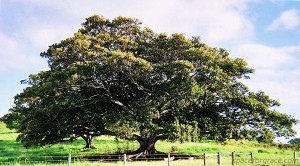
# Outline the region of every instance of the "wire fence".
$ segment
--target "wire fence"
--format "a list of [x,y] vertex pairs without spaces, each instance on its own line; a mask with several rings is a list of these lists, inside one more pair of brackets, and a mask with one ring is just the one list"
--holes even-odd
[[294,165],[299,163],[296,152],[291,156],[287,159],[278,159],[256,158],[254,157],[254,153],[234,153],[236,152],[229,153],[225,153],[217,152],[219,153],[209,154],[205,153],[202,155],[193,155],[171,154],[173,153],[165,154],[151,154],[147,155],[135,156],[130,154],[112,155],[92,155],[88,156],[84,155],[71,155],[71,154],[63,156],[31,156],[14,158],[10,157],[0,157],[0,165],[39,165],[43,164],[48,165],[67,165],[69,166],[76,165],[76,163],[91,162],[96,163],[106,163],[117,162],[124,166],[131,166],[131,164],[136,162],[157,161],[165,161],[165,166],[171,166],[175,161],[182,160],[191,160],[197,162],[197,165],[254,165],[269,164],[273,165],[277,165],[281,163],[281,165]]
[[16,158],[10,157],[0,157],[0,165],[10,165],[14,164],[27,165],[41,164],[45,163],[49,164],[66,163],[68,162],[68,156],[27,156],[25,157],[20,157]]

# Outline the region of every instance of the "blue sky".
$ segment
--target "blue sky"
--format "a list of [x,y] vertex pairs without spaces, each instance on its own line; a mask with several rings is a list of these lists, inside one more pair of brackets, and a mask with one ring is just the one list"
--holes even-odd
[[[40,52],[46,51],[49,46],[72,35],[81,27],[81,23],[89,16],[96,14],[112,19],[120,15],[137,18],[142,21],[144,26],[149,27],[157,32],[164,32],[171,34],[176,32],[183,33],[188,36],[201,36],[202,41],[214,47],[223,47],[230,51],[232,57],[244,58],[256,71],[246,83],[254,91],[263,90],[273,98],[279,100],[282,105],[276,109],[300,119],[298,111],[300,101],[300,1],[294,0],[180,0],[154,0],[148,1],[144,0],[84,0],[25,0],[0,0],[0,102],[0,116],[6,114],[13,104],[13,97],[22,91],[25,86],[20,84],[20,80],[26,79],[29,74],[38,72],[42,70],[47,70],[47,61],[39,56]],[[300,126],[294,127],[300,134]]]

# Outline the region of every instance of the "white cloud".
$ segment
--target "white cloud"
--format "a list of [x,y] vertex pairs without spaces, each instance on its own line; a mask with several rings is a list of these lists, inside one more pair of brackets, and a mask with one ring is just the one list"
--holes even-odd
[[271,25],[269,26],[267,30],[271,31],[274,30],[279,29],[277,28],[283,27],[283,28],[291,30],[295,28],[299,25],[300,25],[300,18],[298,14],[299,14],[299,11],[295,9],[289,9],[291,10],[284,11],[279,17],[274,20],[273,21]]
[[5,70],[7,67],[12,66],[14,65],[16,57],[15,56],[15,50],[17,50],[17,45],[18,47],[17,41],[13,39],[8,37],[3,34],[0,33],[0,57],[1,61],[0,62],[0,71]]
[[[253,36],[253,26],[246,16],[248,1],[232,0],[214,0],[210,1],[202,0],[193,0],[189,1],[183,0],[155,0],[151,1],[129,0],[120,1],[116,0],[107,1],[103,0],[95,1],[89,0],[85,1],[73,0],[67,0],[63,2],[59,0],[47,0],[43,1],[35,0],[30,0],[26,1],[11,1],[5,3],[6,12],[17,8],[19,9],[10,13],[9,17],[15,18],[5,21],[6,27],[13,27],[7,32],[3,31],[0,26],[0,33],[13,36],[0,41],[10,41],[2,44],[1,47],[5,48],[5,56],[1,54],[2,61],[1,66],[2,70],[5,68],[17,68],[31,66],[31,62],[24,63],[24,59],[36,59],[33,61],[38,61],[39,53],[46,50],[48,46],[70,36],[81,27],[81,24],[85,19],[93,14],[98,14],[108,18],[112,19],[120,15],[137,18],[143,21],[144,25],[158,32],[176,33],[183,33],[190,36],[201,36],[204,42],[217,47],[225,47],[224,45],[232,43],[237,43],[242,40],[248,39]],[[1,18],[7,18],[7,14],[0,11]]]
[[69,23],[75,24],[75,19],[78,26],[86,18],[93,14],[99,14],[112,19],[113,18],[120,15],[138,18],[147,26],[159,32],[176,33],[176,32],[183,33],[187,35],[201,35],[205,41],[214,44],[224,43],[230,41],[235,42],[253,36],[253,27],[251,23],[247,18],[245,13],[247,9],[248,1],[232,0],[214,0],[210,1],[202,0],[193,0],[189,1],[181,0],[155,0],[151,1],[129,0],[120,1],[114,0],[108,2],[103,0],[101,1],[64,1],[64,4],[59,1],[47,1],[42,3],[39,1],[31,0],[32,4],[56,12],[53,12],[60,16],[54,18],[58,21],[54,21],[63,25],[65,21]]
[[0,32],[0,60],[1,58],[0,65],[0,72],[9,70],[10,69],[23,69],[30,66],[37,66],[41,67],[42,66],[46,66],[45,64],[37,53],[35,56],[33,56],[27,53],[29,52],[26,47],[22,40],[16,37],[10,36],[5,35]]
[[263,45],[261,44],[252,43],[248,44],[242,44],[237,46],[235,51],[239,54],[237,55],[245,58],[249,64],[255,68],[264,69],[273,69],[285,67],[282,65],[286,65],[287,62],[292,60],[292,57],[286,52],[289,50],[284,50]]
[[[187,2],[182,0],[176,1],[166,1],[158,7],[158,5],[144,4],[146,8],[138,9],[142,19],[147,26],[153,27],[156,31],[173,33],[177,32],[184,33],[187,35],[199,35],[205,40],[203,41],[216,46],[221,46],[225,43],[234,43],[250,37],[253,35],[253,27],[251,23],[245,15],[247,7],[247,1],[241,1],[232,0],[224,1],[191,1]],[[157,0],[157,3],[152,4],[161,4]]]
[[279,48],[270,47],[259,44],[252,43],[248,44],[242,44],[235,47],[232,51],[233,55],[237,55],[245,59],[248,63],[248,65],[256,70],[255,74],[251,76],[251,80],[245,80],[245,83],[249,86],[252,91],[262,90],[266,92],[273,98],[277,100],[282,103],[281,111],[290,114],[295,114],[293,111],[297,108],[292,108],[289,106],[300,104],[300,83],[299,81],[300,77],[300,73],[299,60],[297,56],[300,52],[300,46],[279,47]]

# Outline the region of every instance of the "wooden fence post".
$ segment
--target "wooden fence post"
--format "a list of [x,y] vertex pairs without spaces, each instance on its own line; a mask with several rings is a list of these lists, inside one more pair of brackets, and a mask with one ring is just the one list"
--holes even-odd
[[253,152],[250,153],[251,160],[252,166],[254,163],[254,156]]
[[231,157],[232,155],[232,166],[234,166],[235,162],[235,152],[232,152]]
[[294,152],[294,165],[296,165],[296,152]]
[[68,157],[68,166],[72,165],[71,164],[71,154],[69,154]]
[[206,166],[206,156],[205,152],[203,156],[204,162],[204,166]]
[[124,166],[126,166],[126,158],[127,158],[125,153],[123,156],[123,158]]
[[168,166],[170,166],[170,153],[168,153]]
[[218,165],[221,165],[221,161],[222,163],[221,158],[221,152],[218,152]]

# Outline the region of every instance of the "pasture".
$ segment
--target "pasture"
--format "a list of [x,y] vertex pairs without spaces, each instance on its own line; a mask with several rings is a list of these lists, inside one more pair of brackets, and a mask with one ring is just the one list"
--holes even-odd
[[[52,146],[31,148],[27,149],[23,147],[21,143],[15,140],[18,134],[14,131],[7,129],[3,123],[0,123],[0,162],[4,162],[9,160],[26,159],[29,161],[25,164],[20,162],[15,162],[15,165],[67,165],[67,157],[69,153],[73,156],[72,165],[91,165],[89,166],[99,165],[99,161],[95,162],[90,162],[82,160],[76,160],[76,156],[92,156],[104,154],[124,154],[131,151],[136,150],[139,146],[137,142],[133,142],[124,140],[118,140],[113,137],[104,136],[97,138],[94,142],[95,149],[83,149],[85,142],[80,139],[70,143],[57,144]],[[220,143],[208,140],[203,140],[201,143],[189,142],[184,143],[161,141],[157,142],[156,146],[157,150],[167,153],[172,152],[178,154],[190,154],[202,156],[204,153],[209,154],[217,154],[218,152],[222,152],[222,165],[231,165],[231,153],[234,152],[237,154],[248,154],[252,152],[254,155],[254,162],[257,164],[266,164],[277,165],[290,164],[293,162],[294,150],[290,149],[280,149],[277,147],[265,144],[261,144],[244,140],[238,141],[230,140]],[[49,162],[37,163],[30,163],[30,158],[35,156],[40,156],[46,158],[46,156],[60,156],[66,158],[65,162],[61,163],[53,163]],[[130,161],[126,164],[129,166],[136,166],[140,165],[147,166],[162,166],[167,165],[167,161]],[[195,165],[203,165],[203,159],[197,159],[193,160],[186,160],[172,161],[171,166],[187,165],[191,166]],[[238,155],[235,157],[236,165],[252,165],[249,161],[250,157],[249,155]],[[113,162],[100,162],[100,165],[107,166],[112,166],[123,165],[122,161],[115,161]],[[207,157],[207,165],[217,165],[217,157]],[[298,153],[296,153],[298,159]]]

